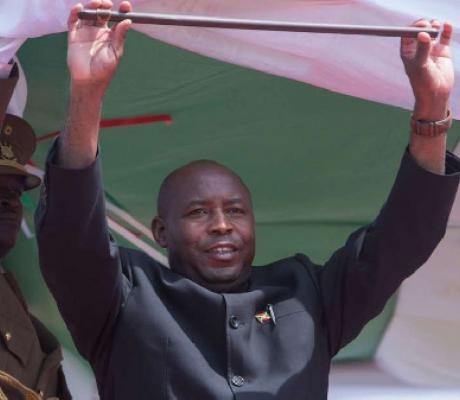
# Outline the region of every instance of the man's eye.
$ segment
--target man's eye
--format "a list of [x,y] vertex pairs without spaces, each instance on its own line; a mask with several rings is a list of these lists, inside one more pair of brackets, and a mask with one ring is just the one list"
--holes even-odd
[[11,190],[10,193],[10,198],[20,198],[22,195],[22,191],[18,190]]
[[236,207],[231,207],[233,208],[230,208],[225,212],[229,215],[241,215],[245,214],[245,213],[244,209]]
[[207,210],[203,208],[192,209],[188,214],[190,216],[197,217],[207,215]]
[[0,198],[5,199],[12,200],[17,199],[21,197],[22,193],[20,190],[11,189],[9,190],[4,192],[0,194]]
[[2,196],[0,199],[0,205],[2,209],[16,209],[20,207],[21,203],[19,197],[16,197],[14,198]]

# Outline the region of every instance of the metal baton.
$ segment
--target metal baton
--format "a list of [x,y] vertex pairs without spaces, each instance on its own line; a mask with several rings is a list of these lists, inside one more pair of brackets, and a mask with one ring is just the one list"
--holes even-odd
[[355,25],[309,23],[266,20],[239,19],[215,17],[183,15],[152,13],[143,13],[131,12],[125,13],[108,10],[97,9],[95,10],[84,10],[78,13],[79,19],[98,21],[108,21],[119,22],[129,18],[133,23],[175,26],[185,26],[251,30],[274,31],[299,32],[326,33],[347,34],[395,37],[409,37],[416,38],[419,32],[427,32],[433,39],[439,35],[439,30],[432,28],[409,27]]

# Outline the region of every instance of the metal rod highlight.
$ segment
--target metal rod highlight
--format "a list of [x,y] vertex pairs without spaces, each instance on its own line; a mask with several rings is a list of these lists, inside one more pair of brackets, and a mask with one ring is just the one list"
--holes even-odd
[[165,14],[143,13],[129,12],[131,13],[123,13],[106,10],[98,9],[96,10],[84,10],[78,13],[79,19],[98,21],[108,21],[119,22],[125,19],[131,19],[133,23],[178,26],[207,27],[214,28],[256,30],[273,31],[300,32],[327,33],[365,35],[393,37],[410,37],[414,38],[421,32],[426,32],[433,38],[438,37],[439,31],[432,28],[428,29],[416,27],[372,26],[358,25],[345,25],[310,23],[264,20],[235,19],[215,17],[183,15]]

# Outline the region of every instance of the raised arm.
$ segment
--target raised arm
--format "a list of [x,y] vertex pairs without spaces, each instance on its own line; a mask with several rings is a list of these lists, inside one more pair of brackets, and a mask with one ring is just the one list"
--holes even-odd
[[[80,3],[72,8],[68,22],[68,49],[67,62],[71,77],[70,100],[69,108],[65,126],[60,136],[59,157],[59,165],[68,168],[82,168],[88,166],[95,160],[98,144],[99,126],[103,97],[108,86],[115,72],[123,52],[124,38],[132,22],[126,20],[109,28],[106,23],[79,20],[77,14],[84,8]],[[86,6],[93,9],[102,8],[110,9],[113,5],[109,0],[93,0]],[[121,2],[119,11],[128,12],[132,10],[129,2]]]
[[[109,29],[104,22],[95,27],[77,20],[77,13],[83,6],[77,5],[72,9],[69,19],[69,37],[68,62],[71,78],[71,95],[67,120],[64,128],[51,150],[46,165],[46,172],[36,216],[36,226],[41,270],[80,352],[89,360],[99,360],[98,353],[103,350],[111,331],[129,286],[121,271],[118,247],[110,238],[105,215],[104,193],[97,149],[99,125],[103,95],[116,69],[123,50],[124,36],[130,25],[129,21]],[[94,0],[86,7],[93,8],[110,8],[112,3]],[[131,6],[127,2],[121,4],[120,9],[128,12]]]
[[[318,285],[327,323],[331,356],[356,337],[367,322],[379,314],[387,301],[405,279],[427,260],[445,233],[448,219],[457,190],[460,177],[460,160],[446,151],[446,125],[441,122],[438,133],[429,127],[434,121],[441,121],[447,117],[449,98],[453,85],[453,72],[449,46],[452,29],[451,24],[445,24],[439,43],[433,43],[427,35],[420,34],[417,40],[403,39],[401,45],[401,55],[415,95],[415,105],[412,118],[421,125],[421,131],[415,132],[417,122],[410,134],[409,151],[405,153],[395,182],[388,198],[375,221],[351,235],[345,246],[337,251],[323,267],[317,270]],[[429,26],[428,21],[418,21],[416,25]],[[439,23],[435,21],[430,25],[439,27]]]
[[[439,41],[432,40],[427,33],[420,33],[417,39],[405,38],[401,40],[401,57],[414,93],[415,101],[412,119],[415,123],[420,125],[422,132],[416,133],[417,127],[414,123],[411,131],[409,148],[412,155],[420,166],[429,171],[440,174],[445,174],[446,132],[430,136],[423,133],[423,129],[427,129],[431,122],[439,123],[449,117],[449,99],[454,83],[454,71],[451,57],[450,42],[452,34],[452,27],[451,23],[444,23]],[[413,26],[441,28],[439,21],[418,20]]]

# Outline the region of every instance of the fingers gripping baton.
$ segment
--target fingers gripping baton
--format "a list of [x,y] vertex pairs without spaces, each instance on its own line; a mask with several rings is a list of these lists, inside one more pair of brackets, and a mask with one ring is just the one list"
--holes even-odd
[[79,12],[78,17],[85,20],[119,22],[129,18],[133,23],[178,26],[183,26],[217,28],[251,30],[297,32],[328,33],[397,37],[410,37],[415,38],[421,32],[426,32],[433,38],[437,37],[440,32],[436,29],[431,28],[409,27],[379,26],[353,25],[346,25],[311,23],[264,20],[238,19],[215,17],[183,15],[152,13],[142,13],[130,12],[126,13],[107,10],[98,9],[96,10],[84,10]]

